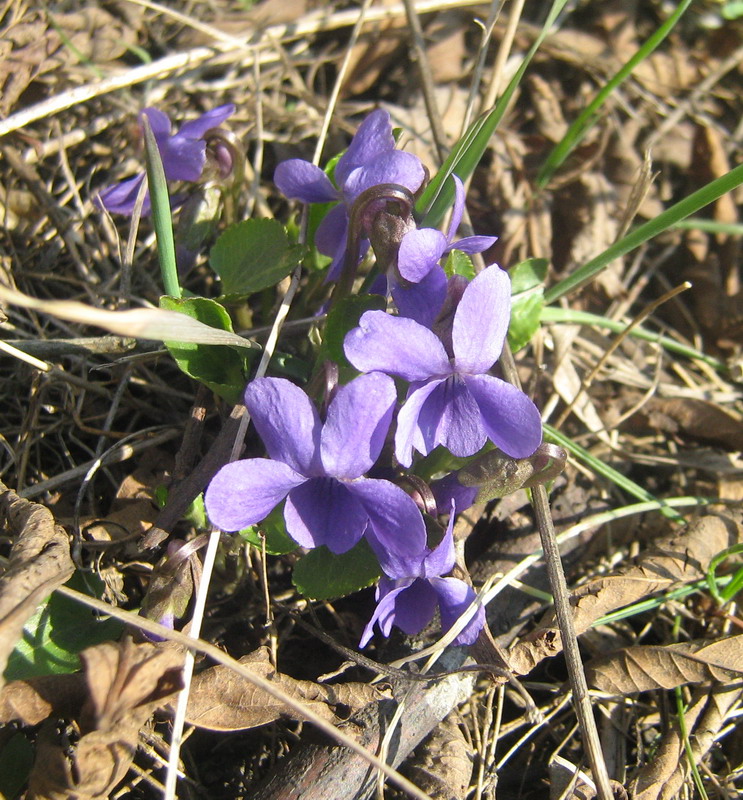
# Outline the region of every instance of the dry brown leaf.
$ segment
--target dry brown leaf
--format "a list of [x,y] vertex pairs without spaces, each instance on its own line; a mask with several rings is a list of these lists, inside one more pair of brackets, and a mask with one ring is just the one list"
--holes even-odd
[[620,651],[595,659],[586,665],[586,677],[590,685],[601,691],[613,694],[628,694],[655,689],[670,689],[684,684],[716,681],[723,683],[739,680],[743,670],[743,634],[715,641],[701,640],[663,646],[641,645],[627,647]]
[[18,17],[3,30],[0,39],[0,115],[6,116],[29,84],[40,76],[81,61],[104,62],[118,58],[126,52],[129,46],[137,43],[137,33],[125,23],[101,8],[93,6],[72,13],[50,14],[44,11],[35,11]]
[[[614,575],[604,576],[589,581],[571,592],[571,603],[576,634],[580,635],[603,615],[655,593],[691,583],[704,577],[710,562],[714,556],[743,539],[743,531],[740,515],[732,516],[710,513],[696,520],[680,531],[655,543],[654,548],[643,554],[636,565],[629,566]],[[551,616],[509,651],[509,663],[516,674],[527,674],[543,659],[558,654],[562,648],[560,632]]]
[[0,689],[0,725],[16,721],[28,726],[38,725],[50,716],[72,718],[79,712],[87,696],[85,677],[80,673],[64,675],[51,675],[23,680],[11,681]]
[[414,758],[407,765],[407,773],[413,783],[433,800],[463,800],[467,795],[473,769],[474,755],[472,744],[468,742],[458,722],[459,712],[453,712],[436,727],[429,738],[416,750]]
[[[251,728],[266,724],[285,716],[296,718],[295,712],[276,699],[262,691],[225,666],[219,665],[205,670],[193,679],[186,720],[193,725],[211,730],[233,731]],[[374,687],[363,683],[351,683],[331,686],[295,679],[275,671],[269,660],[268,648],[261,648],[241,658],[240,662],[261,676],[270,680],[291,697],[304,703],[312,710],[332,722],[341,721],[330,706],[341,706],[355,712],[368,703],[384,698],[383,694]]]
[[123,719],[133,715],[146,719],[154,708],[166,697],[179,689],[183,655],[175,648],[147,643],[134,644],[128,638],[119,643],[105,643],[85,650],[80,655],[85,671],[90,695],[81,712],[81,728],[92,730],[108,730],[113,728]]
[[21,636],[25,623],[35,612],[37,607],[54,589],[67,581],[74,571],[69,549],[69,537],[63,529],[57,526],[50,511],[43,506],[20,498],[0,482],[0,521],[15,539],[10,555],[9,563],[0,580],[0,686],[8,658]]
[[180,674],[183,658],[182,654],[172,647],[147,643],[135,644],[127,639],[120,643],[106,643],[81,652],[89,695],[81,707],[69,731],[59,731],[53,720],[47,720],[37,742],[36,758],[29,780],[28,797],[37,800],[103,800],[126,774],[136,749],[140,729],[165,699],[181,687]]
[[646,418],[649,425],[655,429],[670,433],[678,433],[697,439],[713,443],[728,450],[738,451],[743,450],[743,421],[712,402],[691,398],[669,398],[651,397],[638,414],[642,418]]
[[[664,736],[652,759],[637,774],[630,785],[630,796],[635,800],[674,800],[678,798],[689,773],[688,760],[685,753],[685,743],[678,726],[674,725]],[[718,734],[725,724],[730,712],[739,701],[743,693],[740,688],[717,687],[710,692],[698,690],[684,716],[694,760],[698,764],[715,742]]]

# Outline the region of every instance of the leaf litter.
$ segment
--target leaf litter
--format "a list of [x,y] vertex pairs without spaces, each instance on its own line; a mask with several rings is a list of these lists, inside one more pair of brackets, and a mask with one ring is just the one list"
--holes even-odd
[[[71,97],[65,111],[21,126],[10,143],[21,157],[1,164],[4,228],[0,272],[6,313],[1,335],[20,351],[40,344],[54,370],[8,357],[1,360],[3,480],[17,490],[3,492],[2,657],[6,661],[38,606],[75,571],[101,574],[107,601],[157,617],[173,605],[187,619],[199,572],[184,561],[182,581],[157,568],[166,551],[135,544],[154,517],[152,499],[160,489],[175,497],[180,484],[161,473],[133,490],[140,505],[116,506],[117,487],[126,487],[156,431],[178,423],[197,433],[167,455],[199,463],[229,408],[212,398],[192,417],[194,386],[157,351],[139,344],[127,355],[57,349],[73,336],[86,342],[103,322],[121,336],[134,336],[130,316],[156,339],[173,333],[162,311],[131,306],[157,302],[154,247],[143,237],[125,298],[116,227],[92,210],[91,191],[141,168],[132,124],[138,110],[155,101],[196,114],[224,101],[240,107],[235,129],[253,154],[262,138],[267,153],[251,190],[263,215],[286,213],[269,181],[276,161],[311,154],[333,70],[347,47],[349,21],[322,33],[310,6],[298,3],[290,21],[281,4],[267,0],[248,12],[223,2],[195,11],[176,3],[183,19],[130,3],[92,4],[78,13],[47,13],[16,3],[4,10],[0,70],[5,118],[47,99]],[[741,25],[718,17],[716,30],[703,29],[695,12],[626,82],[544,194],[535,197],[532,180],[543,158],[601,83],[625,62],[662,16],[661,3],[645,2],[630,12],[620,4],[584,4],[543,42],[528,80],[475,175],[468,205],[476,231],[501,236],[488,258],[509,267],[531,256],[550,259],[552,281],[611,245],[628,215],[644,221],[740,161],[738,84],[741,66],[726,62],[740,45]],[[733,796],[740,788],[740,619],[736,603],[718,609],[702,585],[714,557],[740,542],[740,515],[722,507],[681,525],[652,512],[588,529],[565,557],[576,625],[596,706],[611,715],[621,706],[626,728],[602,733],[607,751],[622,737],[626,761],[615,772],[633,798],[671,798],[693,791],[683,732],[665,710],[669,691],[682,686],[686,739],[709,784]],[[652,315],[657,328],[730,365],[716,373],[699,361],[677,358],[646,342],[623,342],[565,418],[560,429],[660,499],[693,494],[725,501],[741,498],[741,402],[735,378],[740,362],[740,234],[680,229],[617,263],[569,304],[626,323],[656,297],[688,276],[694,287]],[[125,638],[81,650],[82,671],[10,681],[0,692],[0,720],[19,729],[36,750],[36,764],[21,782],[26,797],[158,797],[164,773],[152,750],[164,754],[183,653],[168,644],[130,640]],[[399,748],[416,783],[433,797],[542,797],[547,790],[549,756],[556,750],[578,771],[585,759],[565,696],[559,631],[550,617],[539,620],[547,583],[536,566],[491,604],[490,627],[533,702],[507,686],[494,708],[488,677],[479,677],[456,723],[445,704]],[[291,586],[287,561],[234,539],[222,543],[203,635],[333,723],[353,727],[357,709],[382,712],[407,691],[383,665],[410,653],[410,642],[378,646],[371,665],[352,660],[366,613],[362,601],[325,601],[308,607]],[[197,729],[185,746],[187,778],[214,796],[252,796],[259,781],[284,770],[286,752],[319,764],[300,718],[228,670],[198,662],[186,720]],[[402,8],[387,3],[390,16],[371,25],[359,42],[326,153],[339,152],[364,112],[382,101],[404,125],[421,127],[420,88],[408,52],[409,32]],[[612,338],[550,322],[518,359],[550,422],[567,408]],[[478,581],[507,570],[537,548],[525,491],[473,512],[459,530]],[[298,40],[288,32],[262,41],[267,56],[257,72],[250,57],[211,55],[208,67],[142,84],[138,79],[76,103],[73,90],[114,74],[134,76],[138,48],[158,59],[223,39],[299,19],[307,32]],[[481,7],[462,5],[423,16],[437,89],[455,110],[465,105]],[[629,500],[584,465],[571,465],[552,487],[559,530],[567,530],[593,507],[619,507]],[[641,203],[632,199],[649,139],[702,80],[718,76],[650,152],[653,179]],[[522,55],[539,31],[528,3],[512,48]],[[308,614],[336,641],[335,649],[295,626],[289,611]],[[185,543],[201,534],[196,508],[165,531]],[[108,449],[118,454],[83,489],[79,466]],[[740,190],[712,206],[711,220],[734,226]],[[201,263],[189,279],[199,294],[213,281]],[[741,558],[733,553],[719,570],[722,580],[733,577]],[[429,702],[442,681],[415,681]],[[247,327],[272,321],[256,303]],[[51,478],[39,505],[22,499]],[[339,776],[333,789],[338,800],[348,797],[349,785]],[[625,620],[607,615],[649,601]],[[370,680],[375,662],[391,689]],[[498,19],[494,42],[503,42],[507,21]],[[453,140],[459,111],[446,119]],[[18,293],[35,301],[11,306]],[[302,352],[295,336],[285,347]]]

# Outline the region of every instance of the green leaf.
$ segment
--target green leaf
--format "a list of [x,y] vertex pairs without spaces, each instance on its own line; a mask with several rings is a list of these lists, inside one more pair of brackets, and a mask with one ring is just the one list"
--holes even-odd
[[[103,642],[117,639],[122,629],[122,623],[115,619],[99,620],[92,610],[71,599],[58,594],[52,594],[24,626],[22,637],[9,657],[4,676],[6,680],[18,680],[52,674],[61,674],[77,671],[80,667],[78,655],[84,649]],[[66,585],[94,597],[101,598],[105,585],[97,576],[76,572]]]
[[294,568],[293,581],[299,592],[310,599],[327,600],[345,596],[371,585],[379,579],[381,573],[377,559],[366,540],[362,539],[358,544],[345,553],[338,555],[334,554],[324,546],[312,550],[297,562]]
[[460,250],[452,249],[449,254],[444,266],[444,270],[447,277],[451,277],[454,275],[461,275],[471,281],[476,275],[472,260],[467,254]]
[[34,759],[34,748],[23,733],[16,733],[6,742],[0,753],[0,796],[9,800],[18,797],[30,774]]
[[511,279],[511,289],[512,295],[517,295],[543,285],[547,276],[548,263],[547,259],[539,258],[530,258],[521,262],[509,270],[509,274]]
[[385,310],[387,301],[379,295],[369,294],[360,296],[354,295],[343,298],[333,307],[327,317],[323,341],[323,351],[320,356],[322,360],[330,360],[336,362],[342,367],[351,366],[347,362],[343,348],[344,339],[349,331],[358,326],[360,317],[368,310]]
[[286,533],[283,512],[283,503],[278,506],[260,523],[239,531],[239,535],[258,549],[262,551],[264,540],[266,553],[273,555],[281,555],[293,552],[299,547]]
[[234,224],[220,235],[210,252],[210,265],[221,279],[223,295],[231,297],[244,297],[275,285],[290,273],[300,262],[304,256],[306,248],[301,245],[292,245],[282,224],[273,219],[249,219]]
[[532,338],[540,326],[541,314],[544,307],[543,293],[540,289],[537,293],[531,293],[516,301],[512,306],[511,317],[508,333],[508,339],[511,350],[516,352],[525,346]]
[[[245,385],[250,363],[245,353],[228,346],[198,344],[178,342],[164,342],[167,348],[181,370],[188,375],[204,384],[230,403],[236,403],[241,400]],[[181,312],[211,327],[232,332],[232,324],[229,315],[222,305],[213,300],[205,298],[176,298],[164,296],[160,299],[160,306],[166,309]]]

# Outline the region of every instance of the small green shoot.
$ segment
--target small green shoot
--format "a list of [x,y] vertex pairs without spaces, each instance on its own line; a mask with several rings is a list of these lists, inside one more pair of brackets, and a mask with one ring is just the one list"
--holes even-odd
[[743,567],[736,570],[721,589],[722,584],[716,574],[717,569],[721,563],[731,556],[743,553],[743,544],[739,543],[724,550],[713,558],[708,568],[706,576],[706,582],[708,589],[719,605],[723,607],[732,600],[743,587]]
[[652,219],[638,227],[571,274],[547,290],[545,294],[545,304],[551,304],[562,297],[581,288],[606,268],[609,264],[672,227],[685,218],[697,212],[723,195],[734,190],[743,183],[743,163],[719,178],[712,181]]
[[655,50],[671,31],[693,0],[682,0],[669,17],[606,84],[573,123],[563,138],[550,153],[537,175],[536,182],[538,189],[544,189],[555,172],[579,143],[597,120],[599,110],[612,93],[633,71],[641,63]]
[[454,146],[445,162],[430,182],[416,204],[416,216],[422,219],[422,224],[435,228],[440,222],[453,201],[454,193],[453,182],[448,179],[454,173],[464,181],[471,175],[479,163],[493,135],[505,113],[533,57],[552,28],[568,0],[553,0],[552,4],[543,27],[508,85],[493,107],[473,122],[465,133]]
[[165,294],[172,297],[180,298],[182,294],[177,271],[174,236],[167,182],[157,143],[146,115],[142,115],[142,123],[144,131],[146,171],[152,211],[152,216],[156,234],[158,255]]

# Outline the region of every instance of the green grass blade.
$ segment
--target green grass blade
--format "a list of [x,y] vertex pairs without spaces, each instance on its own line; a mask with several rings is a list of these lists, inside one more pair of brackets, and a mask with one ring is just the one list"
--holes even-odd
[[[547,322],[584,325],[599,328],[604,328],[617,333],[622,333],[627,327],[627,323],[618,320],[614,320],[595,314],[578,310],[553,306],[544,308],[541,314],[541,322]],[[693,347],[683,344],[671,338],[637,326],[630,331],[630,335],[643,340],[657,343],[670,352],[684,357],[701,361],[719,371],[727,371],[728,367],[723,361],[707,355]]]
[[697,230],[709,233],[719,234],[725,234],[735,236],[743,236],[743,224],[739,223],[731,223],[719,222],[709,219],[693,217],[679,222],[672,227],[679,229]]
[[598,118],[598,111],[612,93],[632,72],[637,66],[651,54],[668,35],[693,0],[682,0],[672,14],[605,85],[569,128],[562,140],[554,147],[537,175],[536,184],[539,189],[543,189],[571,152],[580,142]]
[[610,480],[630,495],[640,500],[657,503],[660,510],[666,517],[683,522],[683,517],[676,513],[671,506],[662,500],[655,497],[649,492],[619,472],[592,455],[584,448],[574,442],[562,433],[546,423],[544,427],[545,439],[562,447],[579,460],[588,466],[596,473]]
[[174,297],[181,298],[181,292],[176,265],[175,246],[168,188],[160,153],[147,116],[142,114],[142,122],[144,130],[146,168],[153,220],[156,234],[158,255],[165,294]]
[[430,182],[416,204],[416,216],[427,226],[436,227],[440,222],[453,201],[454,193],[453,185],[449,178],[454,173],[464,181],[470,176],[481,159],[491,138],[502,118],[532,58],[553,26],[558,16],[566,4],[568,0],[553,0],[552,6],[541,31],[524,58],[516,73],[494,106],[473,122],[463,136],[455,145],[443,165]]
[[733,190],[743,183],[743,164],[742,164],[683,199],[653,219],[641,225],[578,269],[571,275],[560,281],[545,292],[545,303],[550,304],[567,294],[576,290],[589,282],[612,262],[648,241],[716,200],[723,195]]

